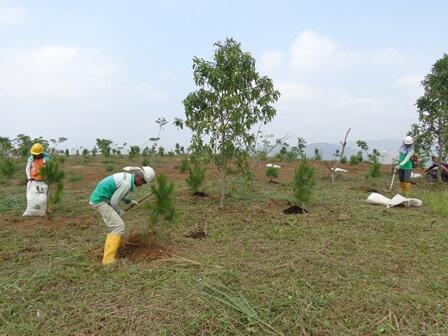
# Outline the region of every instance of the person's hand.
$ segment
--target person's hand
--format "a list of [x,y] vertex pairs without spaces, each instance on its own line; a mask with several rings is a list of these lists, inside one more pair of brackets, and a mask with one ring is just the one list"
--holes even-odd
[[131,200],[130,203],[130,205],[134,206],[132,205],[138,205],[138,202],[135,200]]
[[121,217],[123,217],[125,213],[125,211],[121,209],[118,210],[118,215]]
[[396,169],[394,170],[399,170],[401,168],[400,165],[396,165],[394,168]]

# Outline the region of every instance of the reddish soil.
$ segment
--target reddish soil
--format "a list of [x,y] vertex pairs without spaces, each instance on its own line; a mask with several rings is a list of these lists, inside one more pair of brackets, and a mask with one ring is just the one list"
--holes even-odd
[[54,217],[50,216],[40,217],[17,217],[2,215],[0,218],[1,223],[16,229],[21,229],[26,230],[39,228],[48,229],[53,229],[61,227],[77,227],[83,229],[85,229],[91,225],[95,225],[96,221],[95,217],[86,215],[74,216],[60,216]]
[[123,237],[122,243],[120,249],[119,247],[118,256],[120,258],[126,258],[134,262],[139,261],[148,261],[162,258],[167,256],[170,251],[168,247],[163,246],[157,239],[155,233],[151,233],[147,235],[139,234],[133,234]]

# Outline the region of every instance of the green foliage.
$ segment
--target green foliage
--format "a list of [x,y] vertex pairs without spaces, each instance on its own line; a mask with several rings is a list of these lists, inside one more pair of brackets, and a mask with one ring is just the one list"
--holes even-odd
[[150,161],[149,157],[147,157],[145,156],[142,161],[142,166],[149,166],[150,162]]
[[0,172],[2,176],[9,178],[11,178],[16,170],[16,166],[13,159],[12,159],[8,157],[0,159]]
[[345,155],[341,157],[340,162],[340,163],[344,164],[347,163],[347,159]]
[[278,169],[274,167],[270,166],[272,167],[267,167],[266,172],[266,176],[268,177],[270,182],[274,179],[278,178],[279,174],[278,173]]
[[51,159],[45,163],[45,165],[41,168],[39,172],[43,179],[49,186],[49,200],[51,204],[56,204],[60,202],[62,198],[64,183],[65,174],[60,165],[59,160],[55,159]]
[[373,177],[371,178],[379,177],[381,174],[381,165],[379,160],[380,156],[379,152],[375,149],[374,149],[372,154],[369,155],[369,159],[370,163],[368,171],[366,177],[368,178]]
[[132,146],[131,146],[129,150],[129,159],[132,159],[140,155],[140,147],[136,145]]
[[71,156],[70,155],[68,148],[67,150],[66,148],[65,152],[64,152],[67,157]]
[[181,173],[185,173],[189,168],[190,165],[189,162],[188,158],[184,158],[180,161],[179,166],[179,170]]
[[151,203],[149,203],[150,219],[154,225],[161,217],[165,220],[170,222],[174,220],[176,212],[173,199],[174,183],[170,182],[164,174],[161,174],[156,177],[156,183],[151,185],[151,190],[154,197],[153,198]]
[[[247,52],[243,52],[239,43],[232,39],[226,39],[225,43],[217,42],[213,61],[207,61],[196,56],[193,60],[193,72],[195,84],[200,88],[196,91],[191,93],[183,100],[186,116],[185,125],[192,130],[191,151],[199,153],[207,153],[218,168],[221,176],[221,193],[220,206],[222,206],[226,192],[226,178],[230,161],[246,161],[248,157],[248,148],[252,148],[255,138],[252,129],[255,125],[261,122],[266,123],[272,120],[277,112],[271,104],[278,100],[280,93],[274,89],[272,80],[265,76],[260,76],[255,68],[255,59]],[[183,127],[184,123],[180,120],[175,120],[176,126]]]
[[67,176],[68,182],[72,183],[79,182],[83,180],[83,175],[81,174],[72,173],[68,173]]
[[66,158],[62,156],[58,156],[54,159],[56,159],[60,162],[58,163],[64,164],[64,163],[66,159]]
[[165,151],[164,147],[160,146],[159,145],[158,151],[158,155],[163,157],[165,155]]
[[350,161],[349,161],[351,165],[358,165],[360,163],[359,158],[359,156],[357,155],[351,155],[350,157]]
[[96,155],[98,152],[98,150],[96,146],[94,146],[91,151],[92,155],[92,156],[96,156]]
[[315,148],[314,150],[314,154],[313,159],[317,161],[321,161],[322,159],[321,153],[320,152],[318,148]]
[[96,141],[96,146],[99,150],[105,157],[109,157],[111,154],[111,146],[113,142],[112,140],[107,139],[103,139],[97,138]]
[[89,150],[86,148],[84,148],[82,152],[82,155],[85,156],[89,155]]
[[313,189],[315,185],[315,170],[311,166],[308,160],[304,158],[301,162],[298,167],[295,171],[293,180],[294,196],[295,202],[297,206],[304,208],[306,204],[310,201]]
[[12,155],[13,147],[11,140],[7,137],[0,137],[0,159],[9,157]]
[[[432,150],[435,149],[437,153],[439,168],[441,163],[446,161],[448,157],[448,63],[448,54],[444,54],[442,58],[436,61],[432,68],[430,73],[426,75],[422,83],[424,90],[424,94],[416,102],[419,118],[419,123],[412,125],[412,129],[410,133],[413,136],[416,150],[429,156]],[[440,172],[437,178],[441,179]]]
[[187,183],[190,188],[190,189],[193,194],[200,191],[200,189],[204,182],[205,178],[205,168],[203,168],[199,165],[198,164],[194,164],[193,166],[189,168],[189,174],[186,180]]

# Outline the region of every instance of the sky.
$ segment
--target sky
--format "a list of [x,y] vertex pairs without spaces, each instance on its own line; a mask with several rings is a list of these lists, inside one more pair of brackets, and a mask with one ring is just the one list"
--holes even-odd
[[24,1],[0,0],[0,135],[12,138],[22,133],[35,137],[53,138],[68,137],[67,147],[93,147],[96,138],[109,138],[117,144],[142,145],[158,134],[157,118],[164,117],[170,122],[161,133],[161,143],[167,148],[173,148],[175,143],[188,144],[191,136],[187,130],[179,131],[171,124],[175,117],[184,118],[182,100],[196,88],[193,81],[192,60],[195,56],[211,61],[214,51],[213,43],[232,37],[255,58],[257,71],[272,78],[282,96],[276,104],[277,116],[261,130],[276,137],[301,136],[308,142],[340,142],[348,128],[352,129],[349,140],[366,139],[401,139],[418,117],[414,103],[423,92],[420,82],[438,59],[448,52],[448,1],[382,1],[353,1],[193,0],[127,1],[103,0],[52,1],[48,0]]

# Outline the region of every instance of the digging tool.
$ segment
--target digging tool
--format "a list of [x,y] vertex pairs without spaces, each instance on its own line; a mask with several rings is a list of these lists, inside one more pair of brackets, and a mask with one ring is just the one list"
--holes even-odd
[[396,173],[396,169],[394,169],[392,178],[389,189],[390,189],[391,191],[393,186]]
[[141,199],[137,201],[139,203],[135,204],[132,204],[125,210],[126,212],[132,208],[136,205],[137,205],[144,201],[152,195],[152,193],[151,193],[147,195]]

